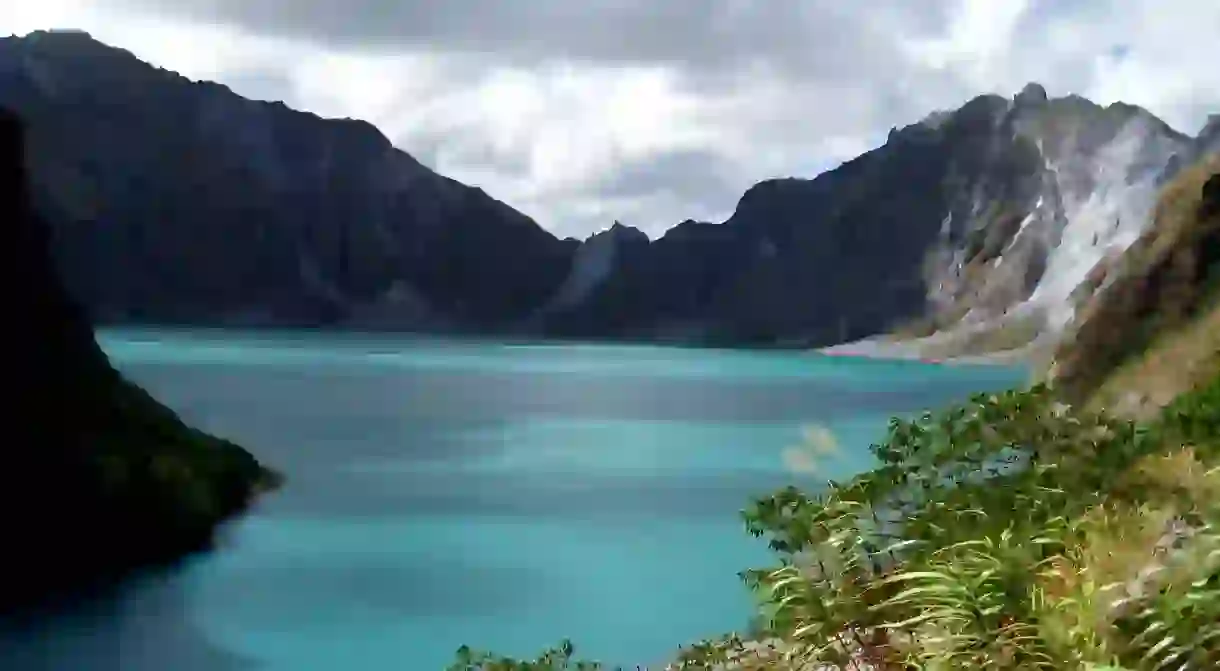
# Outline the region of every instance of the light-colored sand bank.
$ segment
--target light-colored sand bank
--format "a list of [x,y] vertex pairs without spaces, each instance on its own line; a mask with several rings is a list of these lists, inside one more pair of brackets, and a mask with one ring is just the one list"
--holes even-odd
[[1019,365],[1028,362],[1033,347],[994,353],[939,358],[935,355],[935,351],[942,348],[945,340],[937,335],[925,338],[906,340],[894,340],[875,338],[846,343],[816,350],[823,354],[838,356],[853,356],[888,359],[906,359],[925,360],[943,363],[986,364],[999,365]]

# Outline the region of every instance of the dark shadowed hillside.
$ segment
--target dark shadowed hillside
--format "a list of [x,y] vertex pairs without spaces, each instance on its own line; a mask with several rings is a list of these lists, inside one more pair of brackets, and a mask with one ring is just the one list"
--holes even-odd
[[38,205],[55,227],[57,251],[70,287],[98,317],[111,321],[317,325],[350,323],[408,329],[497,328],[540,303],[566,275],[573,243],[560,241],[520,213],[479,190],[439,176],[390,144],[371,124],[352,120],[329,121],[276,104],[246,100],[220,85],[188,80],[79,33],[49,33],[0,40],[0,102],[30,119],[31,166]]
[[51,260],[46,227],[28,209],[21,122],[9,112],[0,109],[0,233],[6,241],[0,248],[0,279],[4,304],[15,319],[5,331],[9,397],[4,406],[5,483],[0,489],[0,518],[5,538],[0,584],[0,612],[116,577],[138,566],[165,561],[207,545],[217,523],[243,509],[255,493],[276,479],[242,448],[185,426],[176,415],[117,374],[95,342],[90,325],[60,285]]

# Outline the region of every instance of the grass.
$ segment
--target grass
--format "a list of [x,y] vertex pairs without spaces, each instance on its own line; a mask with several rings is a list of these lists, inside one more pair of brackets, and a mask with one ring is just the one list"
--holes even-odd
[[[1201,195],[1204,182],[1220,171],[1220,156],[1213,156],[1187,169],[1165,187],[1154,213],[1155,223],[1123,256],[1114,281],[1081,309],[1073,337],[1064,341],[1056,355],[1056,368],[1052,375],[1065,391],[1079,400],[1103,386],[1113,371],[1138,364],[1156,343],[1197,322],[1213,307],[1220,292],[1220,262],[1216,257],[1220,244],[1220,216],[1203,214]],[[1214,347],[1214,342],[1201,338],[1182,338],[1177,346]],[[1191,356],[1204,358],[1211,352],[1203,351]]]
[[1165,405],[1181,393],[1198,385],[1210,378],[1220,375],[1220,304],[1209,307],[1202,317],[1182,328],[1154,339],[1141,357],[1131,359],[1109,376],[1088,402],[1093,408],[1110,407],[1133,416],[1146,417],[1157,408]]

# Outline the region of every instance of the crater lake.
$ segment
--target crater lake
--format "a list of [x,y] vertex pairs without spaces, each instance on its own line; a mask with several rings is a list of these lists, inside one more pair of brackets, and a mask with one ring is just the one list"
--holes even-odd
[[[263,498],[251,513],[225,528],[216,550],[68,607],[0,622],[0,667],[8,671],[421,671],[446,668],[460,644],[524,657],[571,637],[580,656],[628,666],[660,664],[672,658],[678,645],[746,627],[753,603],[736,572],[772,564],[764,542],[746,534],[739,512],[751,499],[790,484],[809,489],[871,467],[869,444],[883,438],[888,418],[945,406],[974,392],[1005,388],[1024,381],[1021,368],[835,357],[799,352],[736,351],[643,346],[472,342],[345,334],[176,330],[103,330],[98,338],[119,369],[199,427],[239,442],[287,476],[284,488]],[[814,454],[799,447],[810,427],[825,427],[834,437],[838,452]]]

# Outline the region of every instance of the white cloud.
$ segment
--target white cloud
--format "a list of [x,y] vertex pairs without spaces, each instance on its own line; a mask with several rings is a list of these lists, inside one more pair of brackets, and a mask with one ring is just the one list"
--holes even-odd
[[955,18],[942,39],[907,43],[910,55],[930,65],[952,69],[977,89],[1012,91],[1029,81],[1043,82],[1053,96],[1077,93],[1103,104],[1119,101],[1142,105],[1184,132],[1197,132],[1208,111],[1220,112],[1220,40],[1220,4],[1207,0],[1106,0],[1063,2],[1058,6],[1051,0],[995,3],[984,0],[959,0]]
[[49,27],[71,27],[74,21],[84,13],[84,3],[68,0],[47,0],[39,2],[24,2],[10,3],[0,8],[0,35],[23,34],[37,29]]
[[[0,33],[19,33],[46,27],[77,27],[158,65],[197,79],[215,79],[250,97],[279,99],[324,116],[362,118],[374,123],[400,147],[454,178],[478,185],[560,234],[584,236],[618,219],[656,234],[685,218],[722,220],[751,182],[778,175],[812,175],[881,142],[890,126],[913,122],[934,108],[954,107],[980,91],[1014,92],[1028,81],[1040,81],[1054,96],[1075,92],[1105,103],[1121,100],[1145,106],[1183,131],[1195,132],[1208,112],[1220,112],[1220,4],[1207,0],[1019,0],[925,0],[920,12],[941,22],[919,26],[907,3],[845,4],[810,2],[767,23],[752,4],[738,3],[711,17],[705,35],[645,34],[652,2],[615,10],[616,41],[589,35],[590,55],[551,54],[532,43],[517,49],[491,26],[471,39],[468,26],[453,20],[441,27],[458,36],[428,42],[417,34],[398,43],[383,36],[365,49],[353,35],[331,41],[306,32],[274,31],[257,22],[237,23],[183,14],[155,14],[131,8],[136,0],[10,0],[0,8]],[[607,188],[626,168],[676,154],[688,157],[631,184]],[[639,38],[639,58],[607,51],[634,40]],[[564,15],[564,31],[588,29]],[[565,35],[566,44],[580,46],[582,35]]]
[[1026,0],[1007,0],[1000,2],[969,0],[957,0],[944,34],[929,39],[915,40],[906,45],[911,56],[934,68],[953,68],[961,70],[966,76],[985,84],[990,77],[988,71],[1004,59],[1022,16],[1028,11],[1030,2]]

